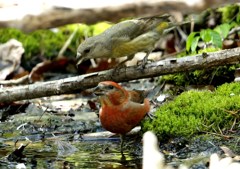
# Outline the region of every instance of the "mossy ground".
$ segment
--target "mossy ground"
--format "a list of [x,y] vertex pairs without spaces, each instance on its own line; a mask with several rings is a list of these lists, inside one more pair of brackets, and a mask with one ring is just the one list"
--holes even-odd
[[162,106],[157,110],[155,114],[157,116],[153,120],[149,119],[143,122],[143,131],[152,130],[161,138],[176,136],[181,136],[190,137],[196,134],[204,132],[215,132],[213,133],[227,132],[231,128],[234,123],[234,119],[239,124],[240,116],[240,83],[231,83],[229,84],[225,84],[217,88],[215,92],[205,91],[196,91],[196,90],[184,92],[180,95],[173,101],[167,103]]
[[14,38],[22,43],[25,50],[24,58],[27,60],[37,55],[40,55],[48,59],[56,58],[59,52],[73,32],[77,29],[76,33],[64,54],[65,56],[70,57],[75,57],[77,48],[80,43],[87,37],[93,36],[99,34],[111,26],[111,24],[103,22],[93,25],[77,24],[73,24],[67,25],[53,29],[39,30],[29,33],[25,33],[17,29],[10,28],[6,28],[0,29],[0,33],[1,35],[0,39],[0,43],[6,43],[9,39]]

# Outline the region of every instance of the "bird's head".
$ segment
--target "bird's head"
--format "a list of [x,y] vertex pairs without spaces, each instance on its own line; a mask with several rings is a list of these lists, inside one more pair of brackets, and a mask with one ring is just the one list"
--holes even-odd
[[98,96],[106,95],[106,94],[115,92],[116,91],[122,91],[123,88],[118,84],[112,81],[102,81],[104,82],[100,82],[97,87],[94,88],[94,94]]
[[96,88],[94,90],[94,94],[98,96],[99,96],[101,104],[116,105],[118,105],[122,103],[128,96],[129,95],[127,91],[118,84],[112,81],[102,81],[104,82],[100,82]]
[[84,41],[78,46],[76,60],[77,58],[77,65],[78,65],[87,60],[95,58],[104,58],[108,56],[111,51],[106,47],[105,42],[103,42],[101,36],[96,36],[88,38]]

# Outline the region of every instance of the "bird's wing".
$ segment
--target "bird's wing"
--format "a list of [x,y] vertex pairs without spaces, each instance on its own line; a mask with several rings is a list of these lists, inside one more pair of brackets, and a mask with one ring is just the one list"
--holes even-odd
[[158,27],[160,23],[165,22],[170,22],[169,17],[172,15],[166,14],[159,16],[153,16],[138,18],[138,20],[144,23],[143,26],[144,24],[143,30],[144,32],[148,32],[149,30],[153,30],[157,27]]
[[142,22],[139,20],[127,20],[114,25],[110,28],[105,31],[104,34],[106,34],[107,37],[115,38],[115,40],[117,39],[121,40],[125,40],[129,41],[142,34],[143,32],[143,25],[139,22]]
[[122,111],[124,114],[126,120],[125,122],[126,124],[136,126],[145,116],[149,111],[150,110],[150,106],[148,101],[144,101],[147,102],[142,104],[130,101],[127,104],[122,107]]
[[160,16],[157,16],[141,18],[129,20],[124,21],[114,25],[103,33],[105,37],[109,37],[112,43],[110,44],[116,45],[121,44],[125,42],[129,42],[134,39],[150,31],[152,31],[156,30],[160,26],[159,30],[160,29],[163,29],[167,26],[161,26],[161,23],[166,22],[164,23],[169,22],[169,19],[170,15],[164,15]]
[[128,91],[130,95],[130,101],[138,103],[142,103],[141,104],[143,103],[145,98],[146,98],[147,94],[144,90],[130,90],[132,91]]

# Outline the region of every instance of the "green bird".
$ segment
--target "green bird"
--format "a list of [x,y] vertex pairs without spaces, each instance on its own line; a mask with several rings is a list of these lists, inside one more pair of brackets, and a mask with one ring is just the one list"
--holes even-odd
[[149,54],[153,51],[155,44],[160,38],[164,34],[176,27],[176,24],[171,23],[169,19],[170,15],[165,14],[161,16],[157,16],[141,18],[123,21],[116,24],[109,28],[99,35],[88,38],[80,44],[77,50],[77,65],[89,59],[96,58],[118,58],[122,57],[127,56],[127,59],[122,62],[121,64],[127,61],[132,59],[136,53],[141,52],[145,52],[146,54],[143,61],[143,66],[147,62],[147,58]]

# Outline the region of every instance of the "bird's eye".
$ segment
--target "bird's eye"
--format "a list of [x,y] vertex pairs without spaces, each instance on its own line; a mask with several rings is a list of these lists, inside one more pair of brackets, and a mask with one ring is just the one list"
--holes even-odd
[[114,86],[110,86],[107,88],[111,89],[114,89]]
[[90,48],[88,48],[83,51],[85,54],[86,54],[90,52]]

